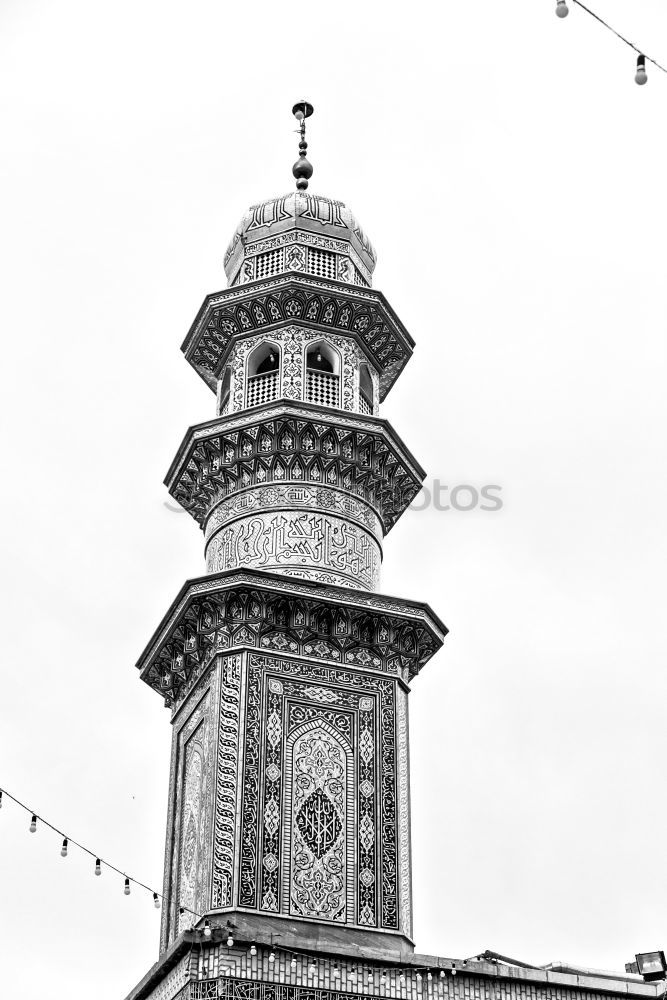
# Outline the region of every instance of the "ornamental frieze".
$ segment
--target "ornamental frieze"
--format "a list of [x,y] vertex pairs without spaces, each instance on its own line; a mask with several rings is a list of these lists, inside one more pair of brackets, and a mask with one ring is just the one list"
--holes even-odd
[[[394,676],[406,680],[415,675],[441,645],[444,631],[428,609],[405,602],[395,602],[403,613],[383,609],[381,599],[367,598],[345,587],[345,605],[333,605],[304,581],[292,584],[281,577],[281,590],[276,592],[262,587],[264,574],[245,571],[255,584],[233,586],[233,573],[227,586],[224,578],[209,577],[205,593],[191,591],[182,602],[178,599],[165,627],[139,663],[143,680],[158,691],[176,708],[218,657],[243,648],[311,659],[315,663],[331,663],[345,666],[349,669]],[[302,592],[289,597],[290,586]]]
[[184,440],[165,481],[173,498],[204,527],[208,516],[219,503],[238,490],[276,482],[337,487],[361,498],[375,510],[383,523],[386,534],[419,492],[424,472],[401,445],[386,421],[339,416],[334,418],[316,407],[303,404],[297,409],[284,401],[280,406],[266,404],[238,417],[223,418],[192,428]]
[[207,545],[207,570],[212,573],[240,567],[250,567],[288,573],[308,579],[321,579],[321,572],[326,572],[327,582],[337,585],[372,590],[378,584],[381,556],[379,544],[368,532],[354,524],[340,518],[316,512],[295,511],[284,509],[272,513],[254,514],[221,528]]
[[285,324],[298,322],[324,333],[335,332],[354,337],[380,374],[380,399],[383,400],[410,357],[414,342],[380,292],[361,288],[342,282],[292,274],[274,279],[257,281],[220,292],[206,298],[182,346],[186,358],[211,388],[215,389],[235,340],[261,332],[266,333]]

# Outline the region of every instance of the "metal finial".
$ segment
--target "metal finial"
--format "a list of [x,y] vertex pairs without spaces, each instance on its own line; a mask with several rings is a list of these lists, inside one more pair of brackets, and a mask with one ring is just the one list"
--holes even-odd
[[292,112],[299,124],[300,139],[299,146],[299,158],[293,166],[292,170],[293,174],[296,179],[296,186],[298,190],[306,190],[308,186],[308,182],[313,172],[313,168],[306,157],[307,143],[305,139],[305,131],[306,127],[305,120],[313,114],[314,109],[312,105],[304,100],[303,100],[294,105]]

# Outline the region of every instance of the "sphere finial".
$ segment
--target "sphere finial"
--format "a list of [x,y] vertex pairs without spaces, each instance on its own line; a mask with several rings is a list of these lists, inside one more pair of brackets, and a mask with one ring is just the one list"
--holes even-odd
[[313,167],[306,158],[307,144],[305,137],[305,120],[313,114],[314,108],[308,101],[303,100],[296,103],[293,107],[292,112],[299,125],[300,140],[299,145],[299,158],[293,166],[292,170],[293,174],[296,179],[296,186],[298,190],[306,190],[308,186],[308,182],[313,172]]

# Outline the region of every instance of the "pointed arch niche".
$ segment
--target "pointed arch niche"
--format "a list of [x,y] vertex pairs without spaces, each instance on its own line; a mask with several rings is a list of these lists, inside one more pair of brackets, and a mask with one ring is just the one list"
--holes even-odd
[[355,817],[354,755],[348,739],[322,717],[318,716],[299,725],[286,740],[285,773],[285,805],[283,851],[283,913],[341,923],[354,923]]
[[246,407],[256,406],[275,399],[279,396],[281,350],[277,344],[264,342],[258,345],[250,354],[247,361],[246,394]]
[[340,408],[340,376],[341,362],[339,353],[327,341],[323,340],[308,345],[306,350],[305,381],[305,397],[306,401],[334,408]]

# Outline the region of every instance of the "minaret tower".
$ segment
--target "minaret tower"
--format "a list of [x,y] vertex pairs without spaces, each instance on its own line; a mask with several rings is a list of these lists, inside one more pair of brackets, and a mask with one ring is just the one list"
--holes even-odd
[[[306,122],[314,108],[303,100],[293,107],[300,134],[295,191],[250,207],[224,255],[228,289],[206,298],[182,347],[187,360],[216,396],[216,416],[189,429],[165,479],[169,492],[204,530],[207,574],[184,585],[139,661],[142,679],[162,695],[172,714],[173,733],[164,880],[160,976],[175,964],[187,941],[218,949],[215,968],[203,965],[189,975],[207,979],[223,973],[268,981],[277,973],[276,950],[329,961],[345,955],[386,962],[407,960],[413,951],[412,932],[407,700],[410,682],[441,644],[447,630],[426,605],[376,594],[384,537],[420,489],[424,472],[380,413],[380,405],[410,357],[413,341],[381,293],[371,288],[376,253],[346,205],[307,191],[313,169],[306,157]],[[132,996],[152,996],[148,984]]]

